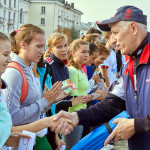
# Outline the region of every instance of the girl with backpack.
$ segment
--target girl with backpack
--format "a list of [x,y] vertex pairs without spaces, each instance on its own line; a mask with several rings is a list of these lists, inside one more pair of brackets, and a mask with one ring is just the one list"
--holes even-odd
[[[45,38],[44,31],[40,28],[37,26],[30,24],[25,24],[17,31],[16,31],[15,35],[11,37],[12,51],[13,52],[12,57],[12,61],[19,65],[20,66],[22,71],[17,71],[19,70],[14,67],[10,67],[6,69],[5,73],[3,73],[2,78],[8,85],[8,89],[4,89],[4,96],[6,101],[10,101],[10,106],[9,110],[11,115],[13,124],[14,126],[18,126],[28,124],[36,121],[40,119],[40,115],[44,113],[49,109],[51,108],[52,104],[58,101],[64,97],[66,96],[63,90],[62,89],[62,83],[60,82],[55,83],[52,88],[48,90],[44,90],[42,94],[40,93],[39,88],[36,83],[32,70],[34,64],[33,62],[37,63],[40,59],[43,54],[44,54]],[[37,128],[33,129],[33,125],[38,125],[35,123],[30,126],[27,126],[26,130],[27,129],[34,131],[32,132],[38,131],[47,127],[51,125],[44,124],[40,127],[41,126],[37,126]],[[27,83],[26,86],[27,91],[27,95],[22,98],[23,93],[26,91],[22,91],[23,87],[23,83]],[[51,119],[47,118],[49,119],[44,119],[38,122],[46,123],[46,122]],[[26,78],[27,82],[24,82]],[[21,126],[19,130],[22,130]],[[29,128],[32,127],[32,129]]]
[[5,71],[7,64],[11,62],[10,54],[11,50],[11,45],[8,37],[4,33],[0,32],[0,140],[0,150],[4,150],[9,148],[8,147],[2,145],[13,146],[18,146],[20,138],[30,138],[30,136],[17,132],[11,132],[12,127],[12,123],[11,116],[8,110],[9,106],[9,102],[7,103],[4,98],[3,91],[6,87],[7,89],[7,85],[5,81],[1,79],[1,74]]

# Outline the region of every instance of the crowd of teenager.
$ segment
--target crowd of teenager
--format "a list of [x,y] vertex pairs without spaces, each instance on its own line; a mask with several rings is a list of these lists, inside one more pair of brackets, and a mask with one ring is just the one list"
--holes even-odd
[[[22,136],[29,137],[26,135],[18,133],[26,130],[37,133],[36,142],[34,148],[38,150],[42,149],[47,150],[59,148],[60,149],[61,145],[66,145],[66,150],[72,147],[83,137],[91,131],[92,129],[84,128],[81,124],[73,129],[70,134],[66,135],[68,133],[62,133],[65,135],[57,134],[51,131],[51,126],[53,126],[52,117],[61,110],[72,112],[88,107],[102,100],[107,96],[109,86],[109,78],[107,74],[108,67],[103,67],[105,61],[110,57],[111,51],[115,53],[112,41],[108,42],[110,38],[106,37],[106,46],[101,41],[102,31],[92,27],[87,33],[87,35],[73,41],[68,46],[66,34],[55,32],[49,36],[47,43],[47,50],[45,51],[46,40],[44,31],[39,27],[32,24],[24,24],[18,29],[9,34],[9,38],[4,33],[0,32],[1,52],[1,58],[4,57],[1,61],[1,102],[5,107],[5,108],[10,114],[9,119],[7,116],[7,125],[12,126],[12,130],[10,127],[8,133],[4,135],[5,139],[1,146],[5,144],[6,140],[9,136],[10,132],[18,134],[17,141]],[[77,89],[68,94],[65,93],[61,82],[67,79],[70,79],[75,85]],[[92,100],[93,96],[89,94],[92,93],[94,92],[101,95],[96,100]],[[95,74],[94,73],[96,69],[105,70]],[[117,66],[116,57],[115,55],[113,65]],[[114,72],[116,77],[117,69],[116,67]],[[58,122],[65,122],[64,118]],[[108,32],[107,34],[112,34]],[[115,68],[110,68],[111,70]]]
[[[97,106],[100,106],[98,110],[104,109],[102,105],[106,106],[105,103],[109,103],[113,104],[114,102],[110,102],[110,93],[116,95],[112,91],[115,86],[119,86],[120,84],[121,73],[124,65],[128,60],[130,56],[121,55],[120,49],[116,45],[116,35],[110,31],[104,32],[104,36],[105,42],[101,42],[102,32],[98,29],[91,27],[87,34],[79,39],[73,40],[72,43],[68,44],[66,34],[56,32],[52,33],[46,42],[44,30],[37,26],[32,24],[24,24],[17,30],[15,30],[8,36],[1,32],[0,33],[0,76],[1,80],[0,95],[0,133],[1,137],[0,144],[0,148],[3,149],[14,147],[17,149],[20,138],[29,138],[31,137],[20,132],[24,130],[36,133],[36,141],[34,147],[35,150],[51,150],[60,149],[62,145],[66,145],[65,150],[70,150],[78,141],[96,128],[98,124],[91,127],[88,126],[91,116],[87,116],[86,108],[89,108],[90,115],[96,113]],[[76,89],[66,94],[65,90],[70,86],[63,87],[62,83],[64,80],[69,79],[76,87]],[[121,107],[117,112],[125,109],[125,105],[122,100],[124,96],[119,96],[117,104],[116,103],[112,106],[120,105],[117,107]],[[70,119],[63,111],[69,112],[73,117],[76,116],[75,120]],[[81,114],[83,112],[87,118],[87,123]],[[79,121],[74,112],[78,112]],[[108,119],[115,115],[112,114],[108,115]],[[118,89],[122,92],[123,86]],[[100,24],[98,24],[99,28],[103,29]],[[47,41],[47,50],[45,50],[46,43]],[[61,115],[56,119],[57,114]],[[94,94],[98,96],[94,99]],[[74,121],[78,120],[79,124]],[[86,122],[87,126],[83,126]],[[60,127],[64,127],[61,130]],[[94,107],[96,108],[94,112]],[[146,43],[147,41],[142,42]]]

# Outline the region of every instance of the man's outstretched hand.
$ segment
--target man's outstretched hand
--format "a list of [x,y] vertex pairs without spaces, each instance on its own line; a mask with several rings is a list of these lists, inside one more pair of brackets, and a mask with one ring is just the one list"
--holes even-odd
[[54,126],[50,129],[53,131],[55,131],[55,133],[62,133],[69,134],[73,129],[78,124],[79,120],[78,116],[76,112],[71,113],[63,111],[60,111],[58,114],[54,115],[53,121],[57,121],[63,118],[66,119],[70,120],[70,122],[66,123],[68,122],[61,122],[60,120],[60,124],[58,126]]

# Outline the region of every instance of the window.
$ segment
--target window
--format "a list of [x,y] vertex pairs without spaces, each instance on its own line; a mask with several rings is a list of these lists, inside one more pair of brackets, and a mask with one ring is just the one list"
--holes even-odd
[[21,7],[20,12],[20,23],[23,23],[23,9]]
[[4,20],[6,17],[6,11],[4,11]]
[[41,18],[41,25],[45,25],[45,18]]
[[16,0],[14,0],[14,8],[16,8]]
[[41,9],[41,13],[44,14],[45,14],[45,6],[42,6]]
[[11,22],[10,18],[11,20],[11,12],[9,12],[8,15],[8,20],[9,24]]
[[9,0],[9,7],[11,7],[11,0]]
[[9,12],[8,17],[9,21],[10,20],[11,14],[11,12]]
[[16,16],[14,12],[13,17],[14,22],[15,20],[15,16]]
[[4,0],[4,4],[6,5],[6,0]]

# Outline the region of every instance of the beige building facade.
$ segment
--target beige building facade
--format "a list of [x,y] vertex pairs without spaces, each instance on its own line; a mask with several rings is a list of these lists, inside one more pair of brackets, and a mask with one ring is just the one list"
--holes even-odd
[[66,0],[66,3],[65,0],[61,1],[62,0],[56,1],[42,0],[30,0],[31,4],[30,2],[29,14],[30,14],[29,18],[29,22],[40,26],[45,30],[47,40],[50,35],[50,34],[54,32],[58,27],[64,28],[65,27],[70,28],[73,26],[77,27],[75,28],[79,30],[80,30],[81,16],[83,13],[80,11],[74,8],[74,3],[69,4]]
[[27,22],[28,22],[28,18],[29,14],[28,15],[29,9],[29,1],[21,0],[0,0],[0,31],[3,32],[8,35],[10,33],[14,30],[16,30],[23,24]]
[[51,33],[53,33],[58,27],[65,28],[63,27],[71,28],[72,26],[76,27],[77,30],[80,30],[81,19],[81,15],[84,14],[79,10],[75,9],[74,4],[74,3],[69,4],[67,1],[63,0],[0,0],[0,31],[6,33],[7,35],[13,31],[19,29],[20,26],[26,23],[31,23],[37,25],[41,27],[45,30],[46,38],[47,40]]

